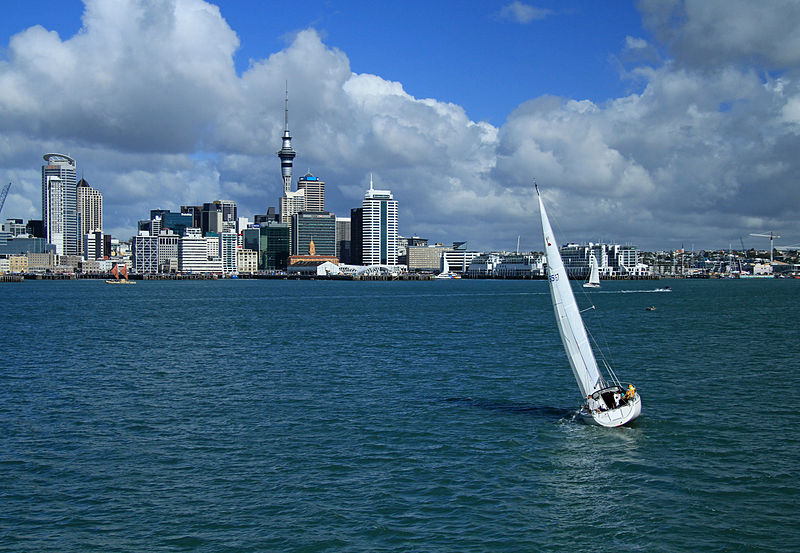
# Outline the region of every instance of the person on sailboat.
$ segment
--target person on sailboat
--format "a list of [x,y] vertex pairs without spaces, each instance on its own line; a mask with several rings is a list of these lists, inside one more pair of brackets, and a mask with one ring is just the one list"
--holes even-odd
[[591,394],[587,396],[587,400],[591,410],[596,411],[604,411],[608,409],[604,402],[600,396],[596,399],[593,398]]
[[628,389],[625,395],[625,399],[633,399],[635,395],[636,390],[634,386],[631,384],[629,384]]

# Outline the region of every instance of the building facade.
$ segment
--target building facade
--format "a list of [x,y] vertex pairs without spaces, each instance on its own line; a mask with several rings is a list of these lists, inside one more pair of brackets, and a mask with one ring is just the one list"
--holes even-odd
[[303,190],[305,197],[305,210],[310,211],[321,212],[325,211],[325,182],[321,179],[310,174],[311,173],[307,173],[299,179],[297,185],[298,191]]
[[362,265],[397,265],[398,234],[398,204],[389,190],[374,190],[372,178],[370,176],[370,189],[366,192],[362,205]]
[[133,237],[131,246],[132,252],[132,267],[133,271],[141,274],[153,274],[158,273],[158,237],[150,235],[149,231],[140,231],[139,235]]
[[315,212],[305,211],[292,216],[292,246],[294,255],[304,255],[309,254],[309,244],[313,241],[318,255],[336,257],[336,219],[334,214],[326,212]]
[[79,238],[80,234],[77,199],[76,161],[70,157],[63,154],[49,153],[43,156],[46,163],[41,167],[42,177],[42,212],[44,236],[48,243],[55,244],[57,255],[77,255],[80,249]]

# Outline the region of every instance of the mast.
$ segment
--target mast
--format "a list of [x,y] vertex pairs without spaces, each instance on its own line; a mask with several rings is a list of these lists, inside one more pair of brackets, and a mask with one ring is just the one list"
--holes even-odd
[[281,169],[284,187],[284,197],[286,197],[291,190],[291,186],[293,159],[296,157],[296,152],[292,149],[291,136],[289,129],[288,116],[288,82],[287,80],[285,96],[285,126],[282,138],[282,147],[277,153],[281,163]]
[[592,393],[606,386],[605,382],[600,372],[593,352],[562,261],[539,190],[536,184],[541,219],[547,266],[547,271],[552,301],[560,335],[571,367],[584,400]]

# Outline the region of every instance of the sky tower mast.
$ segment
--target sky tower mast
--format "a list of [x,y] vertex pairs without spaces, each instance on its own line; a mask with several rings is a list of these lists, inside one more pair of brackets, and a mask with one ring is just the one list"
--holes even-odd
[[293,159],[296,157],[296,153],[293,149],[291,143],[291,135],[289,130],[288,117],[288,80],[286,85],[285,108],[285,126],[282,138],[282,147],[277,153],[281,163],[281,169],[284,187],[284,197],[291,191],[291,186]]

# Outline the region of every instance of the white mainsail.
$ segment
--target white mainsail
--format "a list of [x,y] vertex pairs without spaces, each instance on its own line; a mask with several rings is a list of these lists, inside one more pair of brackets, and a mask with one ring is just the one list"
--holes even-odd
[[597,260],[593,253],[590,256],[590,275],[589,280],[587,284],[593,287],[599,287],[600,283],[598,265]]
[[569,282],[542,200],[537,188],[541,219],[551,296],[560,335],[571,367],[585,401],[592,393],[605,387],[605,382],[600,372]]

